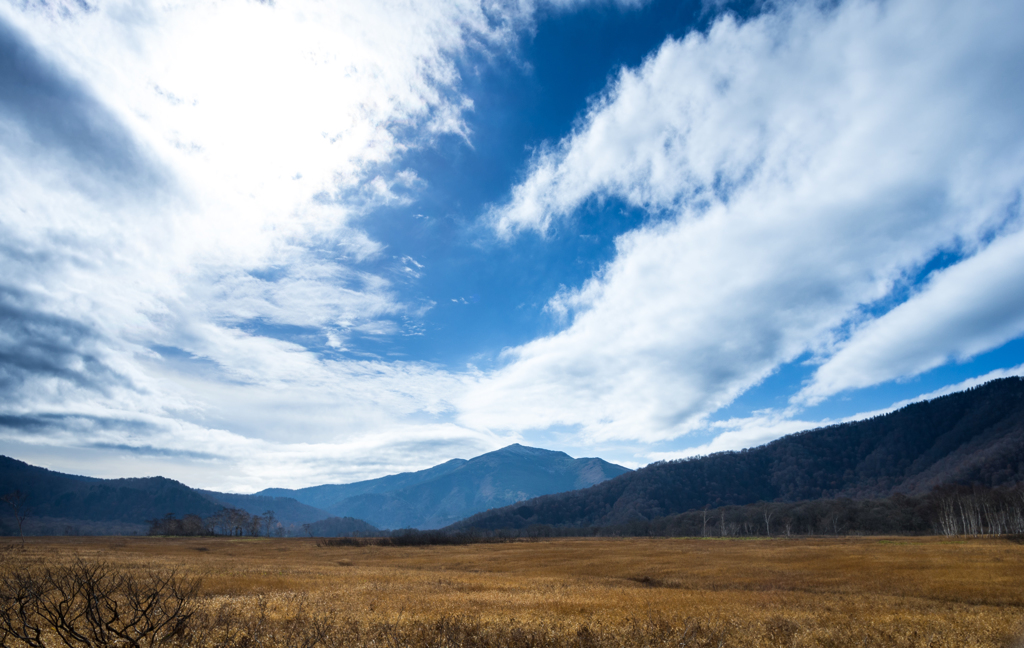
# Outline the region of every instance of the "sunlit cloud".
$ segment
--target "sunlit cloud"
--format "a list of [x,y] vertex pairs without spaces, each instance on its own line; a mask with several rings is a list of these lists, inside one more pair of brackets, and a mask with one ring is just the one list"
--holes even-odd
[[[827,8],[814,3],[789,3],[743,24],[726,15],[704,33],[668,40],[638,68],[623,70],[567,138],[535,155],[526,177],[490,215],[494,232],[505,239],[552,232],[593,198],[614,199],[663,217],[617,238],[615,258],[583,286],[556,294],[548,308],[570,322],[563,330],[507,351],[507,363],[459,401],[460,421],[470,425],[522,431],[552,424],[578,425],[587,439],[663,441],[705,426],[709,416],[786,364],[808,354],[824,363],[806,393],[810,399],[907,376],[993,348],[1024,333],[1020,292],[1019,199],[1024,180],[1024,133],[1015,123],[1024,100],[1019,85],[1007,82],[1019,71],[1024,44],[1011,26],[1024,16],[1016,3],[853,2]],[[870,315],[934,257],[953,251],[967,260],[939,274],[916,296],[880,318]]]

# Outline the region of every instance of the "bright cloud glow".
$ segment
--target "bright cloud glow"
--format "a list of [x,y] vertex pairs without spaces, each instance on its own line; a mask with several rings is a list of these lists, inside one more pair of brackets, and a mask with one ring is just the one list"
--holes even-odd
[[[372,426],[380,443],[404,444],[410,435],[402,417],[418,412],[436,414],[446,409],[438,394],[460,380],[421,364],[327,361],[297,344],[243,331],[245,323],[308,327],[342,345],[350,330],[394,331],[401,316],[420,316],[429,304],[401,302],[387,279],[355,267],[383,250],[351,221],[376,205],[404,201],[420,182],[413,171],[394,166],[401,153],[442,136],[469,137],[462,115],[473,103],[459,92],[454,58],[468,48],[506,47],[517,13],[486,13],[479,3],[363,4],[208,2],[154,3],[113,1],[87,9],[81,4],[5,7],[0,14],[8,47],[27,60],[14,76],[24,93],[10,96],[0,167],[2,174],[5,305],[21,325],[5,330],[3,344],[17,356],[7,367],[6,414],[22,422],[6,435],[21,440],[29,427],[42,443],[108,444],[179,451],[196,448],[222,458],[259,454],[220,445],[209,419],[255,439],[276,437],[323,456],[310,442],[349,447]],[[486,434],[463,431],[454,445],[488,449],[498,442]],[[77,128],[61,132],[59,111],[68,111]],[[159,357],[171,352],[191,359],[173,362]],[[291,470],[280,464],[278,479]]]

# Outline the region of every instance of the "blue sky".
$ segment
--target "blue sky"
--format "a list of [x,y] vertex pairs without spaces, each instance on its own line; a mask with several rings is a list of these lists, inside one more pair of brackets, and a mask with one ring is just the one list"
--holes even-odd
[[0,1],[0,453],[65,472],[111,477],[162,474],[196,486],[242,492],[364,479],[475,455],[517,442],[639,466],[657,460],[748,447],[794,431],[868,415],[1024,370],[1024,125],[1024,46],[1021,3],[906,0],[762,3],[633,1],[407,2]]

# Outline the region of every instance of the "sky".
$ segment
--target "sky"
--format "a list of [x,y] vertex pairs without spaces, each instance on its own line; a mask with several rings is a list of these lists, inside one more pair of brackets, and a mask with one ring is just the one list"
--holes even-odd
[[0,453],[58,471],[102,477],[166,476],[196,487],[235,492],[355,481],[472,457],[516,442],[632,466],[754,446],[792,432],[872,415],[1024,371],[1024,10],[1019,0],[792,0],[734,2],[713,0],[0,0]]

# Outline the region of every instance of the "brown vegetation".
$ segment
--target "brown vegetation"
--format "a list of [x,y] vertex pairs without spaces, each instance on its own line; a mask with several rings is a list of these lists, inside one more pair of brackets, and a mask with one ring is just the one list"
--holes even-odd
[[[135,575],[144,586],[174,573],[177,591],[187,594],[194,578],[202,585],[184,607],[191,616],[157,637],[156,645],[243,646],[662,646],[1016,646],[1024,631],[1024,544],[1005,539],[928,538],[706,539],[566,539],[434,547],[319,547],[313,539],[223,538],[32,538],[6,553],[4,577],[35,575],[102,563],[111,574]],[[65,645],[52,633],[45,645]],[[127,645],[113,641],[69,645]],[[4,646],[27,645],[7,636]]]

